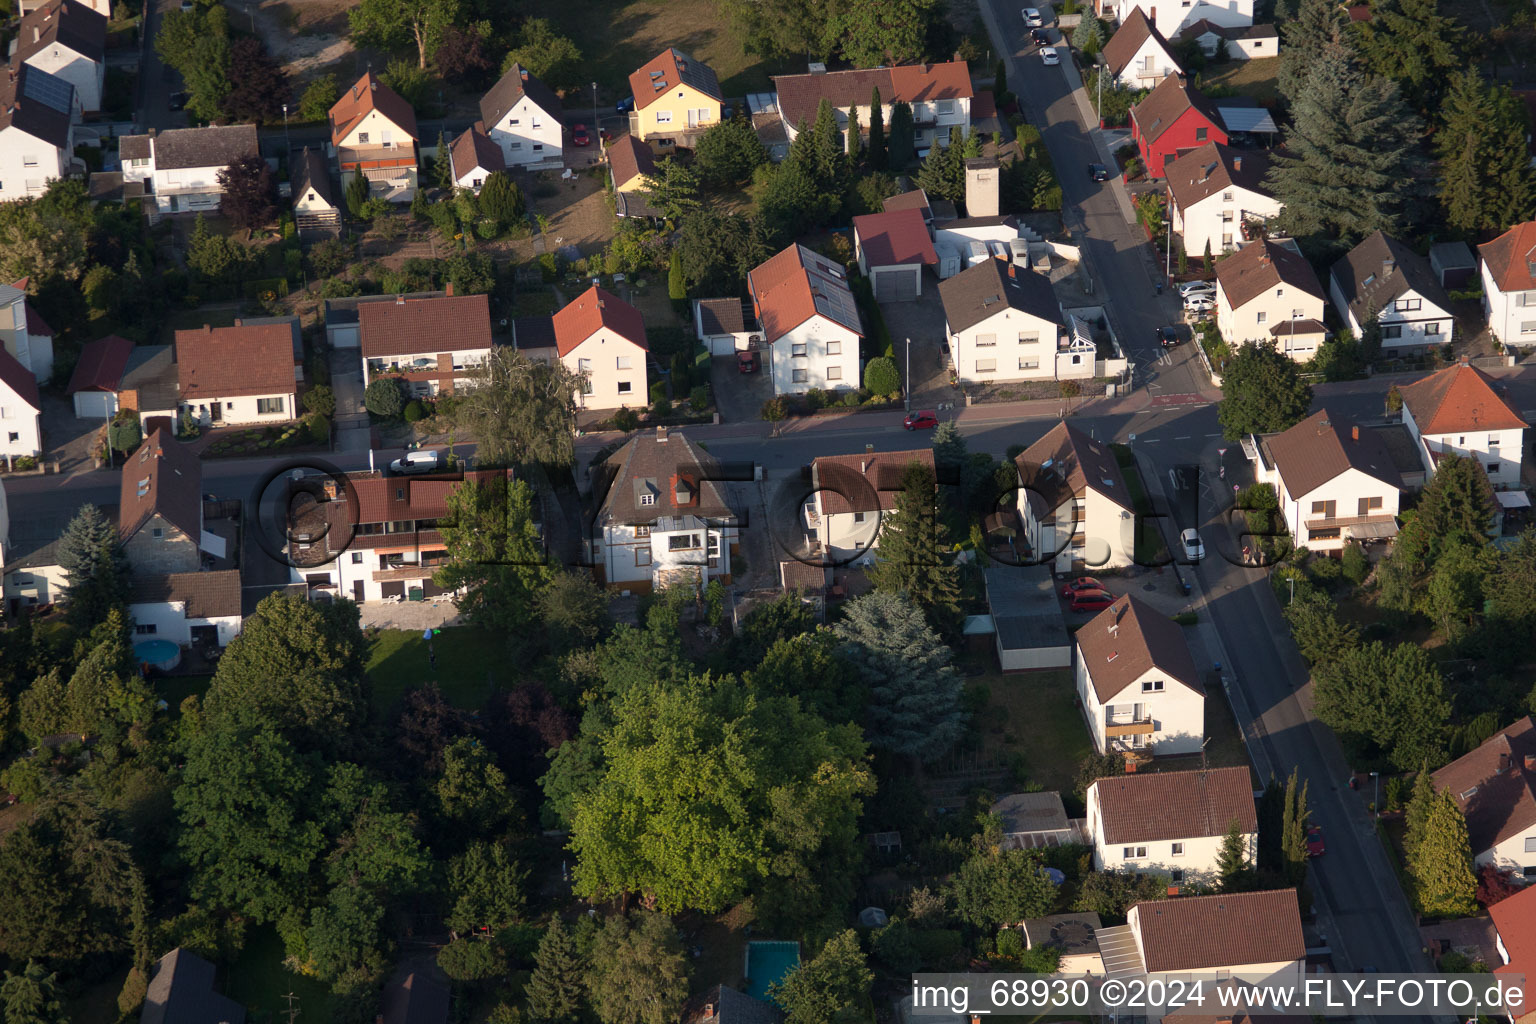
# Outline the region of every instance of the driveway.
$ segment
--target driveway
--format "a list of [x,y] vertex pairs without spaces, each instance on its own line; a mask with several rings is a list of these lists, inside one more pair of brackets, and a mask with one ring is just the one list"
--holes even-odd
[[736,355],[716,356],[711,361],[711,384],[717,408],[723,422],[747,422],[760,420],[762,406],[773,394],[771,375],[768,371],[768,351],[760,351],[760,371],[752,374],[740,374]]
[[881,302],[880,308],[893,343],[894,355],[903,380],[908,380],[907,343],[910,338],[910,390],[914,406],[931,407],[941,402],[957,401],[961,394],[949,386],[946,322],[936,277],[924,274],[922,295],[913,301]]
[[68,473],[92,467],[91,452],[98,432],[103,425],[103,421],[83,420],[76,417],[72,399],[59,397],[49,393],[43,393],[42,422],[45,460],[59,462],[61,472]]

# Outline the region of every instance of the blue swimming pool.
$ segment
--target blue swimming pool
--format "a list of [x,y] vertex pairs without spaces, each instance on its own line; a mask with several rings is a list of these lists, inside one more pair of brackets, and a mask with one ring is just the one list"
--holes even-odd
[[163,639],[155,639],[139,642],[134,645],[135,656],[139,662],[164,670],[176,667],[180,660],[180,648],[176,643]]
[[746,978],[748,995],[767,1001],[769,986],[782,980],[800,961],[799,943],[794,941],[758,940],[748,942],[745,958],[744,974]]

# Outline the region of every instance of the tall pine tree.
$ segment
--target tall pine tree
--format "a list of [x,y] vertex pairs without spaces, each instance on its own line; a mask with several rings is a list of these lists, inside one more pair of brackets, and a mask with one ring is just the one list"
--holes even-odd
[[915,128],[911,106],[904,101],[898,101],[893,106],[888,137],[887,156],[887,165],[890,170],[897,172],[904,171],[916,159],[915,144]]
[[1416,850],[1424,835],[1430,813],[1437,795],[1432,780],[1428,764],[1426,761],[1416,775],[1410,799],[1405,810],[1405,833],[1403,843],[1405,858],[1411,862],[1415,859]]
[[1281,845],[1287,873],[1294,884],[1299,884],[1305,876],[1305,864],[1307,856],[1306,839],[1310,811],[1308,807],[1308,783],[1299,780],[1299,771],[1294,769],[1286,784],[1284,802]]
[[929,466],[915,462],[903,472],[901,493],[896,497],[894,511],[881,517],[877,559],[867,574],[876,590],[904,595],[922,609],[952,611],[958,607],[959,589],[957,568],[946,559],[947,531],[940,514],[935,473]]
[[116,527],[93,503],[81,506],[61,535],[58,547],[58,559],[66,578],[65,598],[71,623],[84,627],[104,621],[112,610],[126,607],[128,593],[128,564],[118,544]]
[[525,991],[532,1020],[538,1024],[561,1024],[578,1019],[582,1004],[583,980],[583,964],[573,937],[556,915],[540,941],[535,958],[535,966],[527,983]]
[[1300,0],[1295,17],[1286,19],[1280,29],[1283,45],[1277,84],[1280,92],[1290,103],[1295,103],[1305,82],[1318,61],[1331,46],[1338,45],[1342,41],[1346,22],[1341,6],[1332,0]]
[[886,134],[883,109],[879,90],[877,86],[872,90],[871,105],[871,117],[868,146],[868,162],[871,170],[876,171],[884,169],[886,165]]
[[1371,19],[1355,25],[1356,47],[1373,72],[1398,82],[1405,96],[1421,110],[1435,107],[1449,71],[1467,66],[1461,49],[1464,31],[1456,20],[1441,15],[1437,0],[1376,0],[1371,6]]
[[1415,902],[1423,914],[1441,917],[1464,917],[1476,912],[1476,878],[1474,874],[1466,821],[1449,793],[1440,793],[1431,803],[1421,839],[1415,844],[1413,857],[1408,864]]
[[1252,866],[1248,858],[1248,843],[1240,822],[1234,819],[1229,825],[1218,852],[1217,867],[1219,888],[1223,892],[1241,891],[1246,886]]
[[1526,109],[1506,85],[1487,85],[1475,71],[1464,71],[1451,76],[1450,86],[1439,112],[1439,128],[1434,138],[1440,173],[1439,194],[1449,225],[1464,232],[1498,231],[1536,215],[1536,174],[1530,165],[1526,137],[1529,127]]

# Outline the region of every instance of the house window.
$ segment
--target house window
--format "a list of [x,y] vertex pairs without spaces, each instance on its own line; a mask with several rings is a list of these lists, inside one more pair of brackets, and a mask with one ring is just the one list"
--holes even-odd
[[361,552],[352,552],[350,558],[351,564],[355,565],[359,565],[363,563],[363,556]]
[[632,393],[632,382],[628,381],[620,381],[617,385],[617,392],[622,395]]
[[284,412],[284,400],[281,396],[274,398],[258,398],[257,403],[257,410],[258,414],[280,414]]
[[535,152],[540,152],[545,148],[543,144],[536,143],[532,145],[532,150]]
[[1267,322],[1267,312],[1263,311],[1259,311],[1256,315],[1256,323],[1262,324]]
[[483,185],[484,179],[482,178],[473,178],[472,181],[472,187],[477,190]]
[[14,443],[19,441],[19,432],[8,432],[8,441]]
[[1039,359],[1032,359],[1020,358],[1018,361],[1018,369],[1023,370],[1033,370],[1039,368]]
[[1340,538],[1341,532],[1339,528],[1317,529],[1308,531],[1308,538],[1311,540],[1336,540]]
[[1171,843],[1171,855],[1176,857],[1185,855],[1185,843]]
[[936,104],[937,115],[948,115],[955,113],[955,104],[953,100],[939,100]]
[[649,538],[651,534],[651,526],[636,526],[634,529],[634,533],[637,538]]
[[1462,435],[1463,436],[1458,436],[1457,445],[1459,447],[1465,447],[1466,443],[1466,436]]
[[1422,300],[1418,298],[1409,298],[1396,300],[1394,308],[1398,311],[1402,312],[1411,311],[1419,311],[1422,307]]
[[1027,333],[1021,332],[1018,336],[1018,344],[1035,344],[1039,342],[1039,336],[1038,332]]
[[1128,846],[1123,848],[1123,860],[1145,859],[1147,856],[1147,848],[1144,846]]
[[1488,434],[1488,448],[1497,448],[1499,445],[1499,434]]
[[636,567],[645,567],[651,565],[652,559],[652,553],[650,547],[644,547],[635,549],[635,563]]
[[1441,324],[1438,322],[1429,322],[1424,325],[1423,333],[1427,335],[1439,335],[1441,332]]
[[154,635],[157,631],[157,626],[154,624],[135,624],[135,633],[139,635]]
[[1399,339],[1402,335],[1402,325],[1382,325],[1382,335],[1384,339]]
[[36,167],[38,164],[38,158],[34,155],[24,155],[23,160],[23,167]]
[[510,142],[510,149],[513,151],[518,151],[522,149],[522,142]]
[[1141,688],[1143,693],[1152,693],[1163,692],[1164,688],[1164,684],[1163,680],[1151,680],[1149,681],[1143,681]]
[[516,126],[520,125],[520,119],[510,119],[508,123],[511,126]]
[[991,347],[996,345],[996,334],[978,334],[975,343],[977,347]]
[[665,110],[658,110],[656,114],[656,124],[670,124],[673,120],[671,111]]
[[866,522],[867,513],[863,512],[854,512],[853,514],[855,523],[858,524]]
[[627,370],[631,368],[631,357],[625,356],[616,357],[616,369],[621,370]]
[[1358,515],[1363,516],[1367,515],[1372,511],[1380,510],[1383,506],[1383,499],[1377,495],[1377,497],[1361,498],[1358,501]]
[[1170,881],[1174,883],[1181,883],[1184,879],[1184,871],[1181,869],[1170,870]]
[[592,369],[591,359],[587,358],[578,358],[578,372],[583,374],[590,373]]
[[1536,333],[1536,321],[1527,321],[1521,323],[1520,332],[1523,334],[1531,334]]
[[1524,841],[1524,852],[1529,853],[1536,853],[1536,837],[1526,837]]
[[1323,501],[1321,500],[1316,500],[1311,503],[1311,513],[1329,519],[1334,518],[1336,513],[1336,501],[1332,500]]
[[838,366],[834,366],[827,369],[826,376],[827,380],[842,380],[842,368]]
[[1208,134],[1208,129],[1205,127],[1200,127],[1196,129],[1196,141],[1202,142],[1207,140]]
[[828,341],[826,344],[826,351],[828,355],[841,355],[841,341]]
[[792,383],[804,383],[808,381],[808,372],[804,369],[792,369]]
[[802,358],[807,356],[807,345],[804,343],[793,343],[791,354],[794,357],[800,357]]
[[1223,211],[1221,214],[1221,222],[1224,224],[1228,224],[1232,223],[1234,219],[1234,215],[1232,211]]
[[639,504],[642,506],[654,506],[656,502],[656,495],[652,493],[641,493]]
[[696,550],[701,546],[698,534],[680,534],[668,536],[668,551]]
[[1234,200],[1234,193],[1230,191],[1223,193],[1222,201],[1229,203]]
[[359,145],[365,145],[369,143],[370,135],[366,132],[360,132],[357,137],[357,141]]
[[159,540],[164,538],[164,530],[161,528],[152,528],[151,535],[153,539]]
[[975,364],[975,369],[977,373],[990,373],[996,371],[996,359],[985,359],[981,360],[977,360]]

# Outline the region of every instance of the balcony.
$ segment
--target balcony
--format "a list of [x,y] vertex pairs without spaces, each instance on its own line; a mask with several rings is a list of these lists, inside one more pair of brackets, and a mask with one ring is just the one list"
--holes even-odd
[[1105,737],[1110,738],[1115,738],[1127,736],[1144,735],[1148,736],[1154,734],[1156,730],[1154,722],[1149,718],[1137,720],[1118,720],[1105,723]]
[[389,168],[402,167],[415,168],[417,162],[414,143],[406,145],[375,145],[340,147],[338,151],[338,161],[342,170],[354,170],[360,167],[369,168]]

